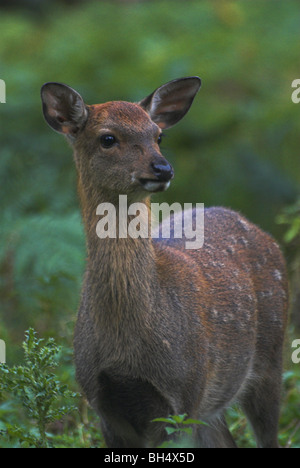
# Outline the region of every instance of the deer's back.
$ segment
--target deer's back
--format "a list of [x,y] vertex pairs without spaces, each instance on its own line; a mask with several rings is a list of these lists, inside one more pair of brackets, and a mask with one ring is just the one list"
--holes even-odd
[[[247,349],[249,354],[273,347],[272,343],[281,343],[287,318],[288,289],[285,262],[277,244],[270,236],[248,221],[238,213],[224,208],[210,208],[205,210],[204,219],[204,246],[197,250],[185,249],[185,239],[160,239],[154,243],[158,259],[158,270],[163,287],[168,290],[170,299],[174,296],[173,308],[181,308],[184,313],[190,313],[192,318],[199,317],[202,326],[211,332],[210,345],[237,356],[241,355],[241,347],[245,346],[244,356],[247,361]],[[181,216],[174,215],[174,222],[182,222]],[[271,362],[273,353],[268,351]]]

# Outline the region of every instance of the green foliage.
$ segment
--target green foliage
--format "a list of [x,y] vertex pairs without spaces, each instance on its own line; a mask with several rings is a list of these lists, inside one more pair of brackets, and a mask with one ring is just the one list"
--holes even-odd
[[[53,335],[58,328],[63,333],[70,333],[67,323],[74,319],[77,307],[84,264],[85,248],[80,217],[78,212],[55,218],[46,214],[32,215],[11,220],[5,223],[1,233],[2,241],[0,245],[0,269],[2,273],[0,280],[0,295],[2,299],[2,319],[0,325],[0,336],[2,337],[1,323],[14,330],[15,337],[19,339],[28,323],[49,336]],[[8,342],[8,353],[11,349]],[[15,358],[9,354],[8,358]]]
[[287,257],[289,260],[290,286],[291,322],[300,332],[300,241],[300,199],[297,199],[296,202],[285,207],[277,217],[276,221],[285,228],[283,239],[285,245]]
[[239,407],[235,405],[227,410],[226,418],[229,429],[234,439],[239,447],[246,448],[256,448],[256,443],[254,437],[253,432],[244,414]]
[[285,243],[289,244],[298,237],[300,236],[300,198],[293,204],[285,207],[282,211],[277,218],[277,223],[286,226],[286,231],[284,235],[284,239]]
[[300,365],[295,365],[283,374],[284,392],[284,396],[282,404],[282,411],[280,423],[280,427],[279,440],[281,445],[287,448],[300,448],[300,407],[299,403],[300,387]]
[[52,446],[48,439],[46,431],[47,425],[61,418],[75,410],[75,406],[66,402],[76,397],[76,394],[70,391],[66,385],[59,382],[54,374],[49,371],[58,366],[57,357],[60,349],[51,337],[45,344],[43,339],[38,339],[32,327],[25,334],[26,338],[23,344],[24,354],[24,365],[9,367],[5,365],[0,365],[0,396],[1,400],[7,401],[12,397],[17,405],[20,405],[25,411],[27,418],[33,421],[32,425],[35,430],[30,430],[8,424],[2,432],[2,435],[6,434],[9,438],[18,439],[22,447],[48,448]]
[[[300,448],[300,407],[299,403],[300,387],[300,367],[296,365],[290,365],[290,370],[283,373],[283,386],[281,412],[279,427],[279,433],[278,437],[280,446],[287,448]],[[227,410],[227,420],[231,432],[234,438],[240,447],[247,448],[252,448],[257,447],[253,436],[253,432],[243,413],[237,405]]]
[[208,425],[204,421],[196,420],[191,418],[187,418],[187,414],[183,414],[179,415],[173,415],[163,419],[163,417],[154,419],[152,422],[162,422],[166,424],[165,429],[170,439],[161,445],[161,448],[188,447],[191,447],[191,437],[193,433],[193,426],[201,424],[204,425]]

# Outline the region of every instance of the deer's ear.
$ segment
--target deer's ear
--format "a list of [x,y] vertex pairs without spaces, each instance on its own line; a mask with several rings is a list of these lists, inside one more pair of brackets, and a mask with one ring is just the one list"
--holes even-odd
[[44,84],[41,90],[41,95],[43,106],[43,111],[46,122],[56,131],[72,138],[74,138],[78,132],[84,125],[88,117],[88,112],[82,97],[75,90],[68,86],[60,83],[54,83],[53,82]]
[[188,111],[201,85],[201,79],[198,77],[188,77],[172,81],[160,87],[151,94],[138,103],[142,108],[148,112],[152,120],[162,129],[171,127],[181,120]]

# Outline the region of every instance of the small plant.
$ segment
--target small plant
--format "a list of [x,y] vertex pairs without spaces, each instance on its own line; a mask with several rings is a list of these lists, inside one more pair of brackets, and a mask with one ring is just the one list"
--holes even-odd
[[286,225],[287,229],[284,238],[284,243],[288,244],[295,240],[300,234],[300,198],[294,204],[286,207],[282,211],[280,215],[278,215],[276,220],[277,224]]
[[47,435],[46,428],[49,423],[59,420],[64,416],[72,412],[75,408],[72,404],[68,404],[61,406],[61,400],[68,401],[76,397],[76,394],[68,390],[67,386],[58,381],[56,377],[50,370],[58,366],[58,354],[61,348],[55,344],[54,339],[50,338],[46,343],[44,339],[38,339],[34,330],[31,327],[25,334],[25,340],[23,344],[25,359],[25,364],[21,366],[15,366],[10,368],[6,365],[0,365],[0,401],[7,401],[9,405],[11,399],[15,400],[23,409],[27,418],[32,422],[26,428],[13,424],[8,423],[1,427],[0,437],[5,436],[10,439],[17,440],[22,447],[48,448],[52,447],[52,443]]
[[166,418],[157,418],[152,421],[155,422],[163,422],[167,424],[165,429],[169,437],[173,435],[174,440],[170,440],[166,442],[161,445],[162,448],[170,447],[182,447],[191,448],[191,438],[193,431],[193,425],[197,425],[201,424],[204,425],[208,425],[205,422],[198,420],[187,418],[187,414],[185,413],[183,414],[170,416]]

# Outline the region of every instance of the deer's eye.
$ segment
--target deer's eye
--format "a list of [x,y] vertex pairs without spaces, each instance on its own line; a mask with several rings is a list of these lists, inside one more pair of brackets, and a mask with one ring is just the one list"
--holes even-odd
[[164,136],[164,135],[162,132],[159,136],[157,141],[158,145],[160,145]]
[[113,135],[107,134],[100,136],[100,143],[103,148],[110,148],[116,143],[116,139]]

